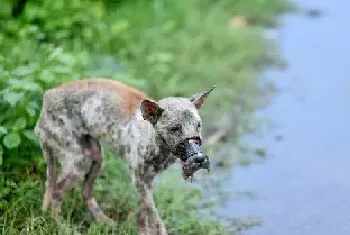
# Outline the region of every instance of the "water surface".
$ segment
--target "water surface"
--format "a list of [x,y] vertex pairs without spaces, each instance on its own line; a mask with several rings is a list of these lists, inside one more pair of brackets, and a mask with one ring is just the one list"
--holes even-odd
[[[284,18],[284,24],[279,32],[279,42],[284,54],[288,61],[289,67],[286,71],[268,74],[284,91],[276,98],[274,103],[262,113],[276,122],[278,127],[271,135],[267,135],[265,140],[268,145],[270,156],[266,163],[232,169],[233,179],[231,187],[235,191],[252,191],[256,194],[256,198],[248,198],[231,201],[224,211],[225,215],[236,216],[258,216],[263,218],[262,226],[245,232],[247,234],[270,235],[350,235],[350,229],[350,78],[350,0],[329,1],[325,0],[298,0],[298,4],[303,7],[316,7],[325,11],[325,16],[315,19],[309,19],[298,16]],[[284,135],[283,141],[277,143],[274,139],[275,133]]]

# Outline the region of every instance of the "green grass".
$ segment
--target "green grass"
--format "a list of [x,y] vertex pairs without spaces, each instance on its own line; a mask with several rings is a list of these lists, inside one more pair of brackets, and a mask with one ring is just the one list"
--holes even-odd
[[[84,234],[126,234],[130,235],[137,234],[135,216],[137,205],[136,195],[128,176],[128,170],[122,161],[109,153],[104,162],[102,173],[94,188],[96,198],[109,216],[118,221],[112,226],[108,226],[94,222],[80,194],[80,186],[68,193],[63,205],[64,216],[68,225]],[[44,175],[32,173],[40,170],[36,165],[41,166],[43,161],[33,164],[33,169],[27,172],[24,181],[22,177],[6,174],[1,194],[1,204],[0,233],[9,235],[22,234],[62,234],[62,230],[55,223],[48,213],[41,213],[42,196],[44,192]],[[230,234],[226,228],[217,224],[208,218],[202,217],[197,213],[200,208],[201,202],[200,190],[190,187],[189,183],[182,180],[180,169],[175,167],[157,178],[155,200],[161,216],[165,222],[170,234]]]
[[[33,135],[33,128],[38,117],[44,91],[62,82],[84,77],[101,76],[119,80],[141,89],[157,99],[167,96],[187,96],[218,83],[216,91],[212,93],[202,112],[205,128],[219,126],[222,117],[226,118],[236,94],[246,101],[244,109],[248,112],[254,109],[261,98],[258,94],[262,82],[259,73],[266,66],[278,62],[275,46],[261,36],[264,25],[271,27],[278,25],[277,16],[294,8],[288,0],[221,0],[213,1],[203,0],[182,1],[163,0],[84,1],[78,0],[30,1],[23,14],[17,18],[11,18],[10,11],[14,1],[4,0],[0,13],[0,42],[2,46],[0,50],[0,234],[12,235],[25,234],[70,234],[56,224],[48,213],[42,213],[41,208],[45,178],[45,164],[37,141]],[[209,174],[201,173],[197,183],[193,184],[183,181],[179,167],[175,166],[157,177],[155,195],[156,205],[171,235],[225,235],[249,227],[251,223],[228,219],[232,226],[225,226],[216,220],[215,209],[227,196],[224,191],[225,179],[214,180]],[[137,234],[135,218],[137,204],[135,191],[131,185],[126,166],[119,158],[107,152],[101,176],[95,186],[95,195],[105,212],[116,221],[115,225],[107,226],[94,222],[80,194],[80,188],[70,191],[63,205],[63,215],[70,227],[84,234]],[[228,21],[235,15],[244,16],[252,26],[245,29],[229,28]],[[246,163],[245,158],[233,162]]]

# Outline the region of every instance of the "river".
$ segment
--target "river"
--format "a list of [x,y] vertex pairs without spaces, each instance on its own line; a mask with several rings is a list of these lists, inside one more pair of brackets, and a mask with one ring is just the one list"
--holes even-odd
[[[278,32],[278,38],[281,49],[288,62],[289,68],[281,72],[266,72],[282,90],[269,108],[261,113],[276,122],[278,127],[273,131],[267,134],[264,140],[268,147],[269,156],[265,163],[241,167],[235,167],[232,171],[233,178],[231,188],[235,191],[253,191],[256,197],[236,198],[231,200],[222,211],[224,215],[241,217],[250,216],[262,217],[262,224],[255,228],[247,230],[243,234],[256,235],[350,235],[350,227],[350,101],[350,31],[348,25],[350,21],[350,0],[331,1],[327,0],[297,0],[297,4],[302,7],[315,7],[324,11],[325,15],[320,18],[312,19],[299,16],[288,16],[283,19],[284,23]],[[274,135],[283,135],[283,141],[276,141]]]

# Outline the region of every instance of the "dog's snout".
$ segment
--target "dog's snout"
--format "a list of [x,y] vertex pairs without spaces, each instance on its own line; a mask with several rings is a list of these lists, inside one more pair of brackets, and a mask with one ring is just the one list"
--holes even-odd
[[205,162],[206,160],[207,162],[208,157],[204,155],[197,155],[195,158],[195,163],[197,163],[201,164]]

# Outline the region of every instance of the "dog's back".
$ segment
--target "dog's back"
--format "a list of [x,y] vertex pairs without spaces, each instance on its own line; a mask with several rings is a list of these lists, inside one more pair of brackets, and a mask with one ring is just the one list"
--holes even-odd
[[38,124],[40,126],[43,120],[47,120],[46,115],[50,114],[57,117],[64,116],[72,125],[68,128],[75,129],[82,134],[102,135],[106,134],[107,128],[112,122],[122,125],[126,123],[133,115],[138,106],[142,100],[148,98],[146,94],[137,89],[120,82],[112,80],[100,78],[86,79],[68,82],[45,92],[43,100],[43,105],[42,110]]
[[98,78],[93,78],[89,79],[86,79],[68,82],[50,90],[45,93],[43,102],[44,104],[44,109],[51,109],[60,108],[63,106],[67,107],[71,103],[83,105],[87,99],[94,95],[109,102],[119,108],[119,112],[125,115],[126,117],[134,113],[138,104],[144,99],[149,97],[146,94],[137,89],[120,82],[113,80]]

